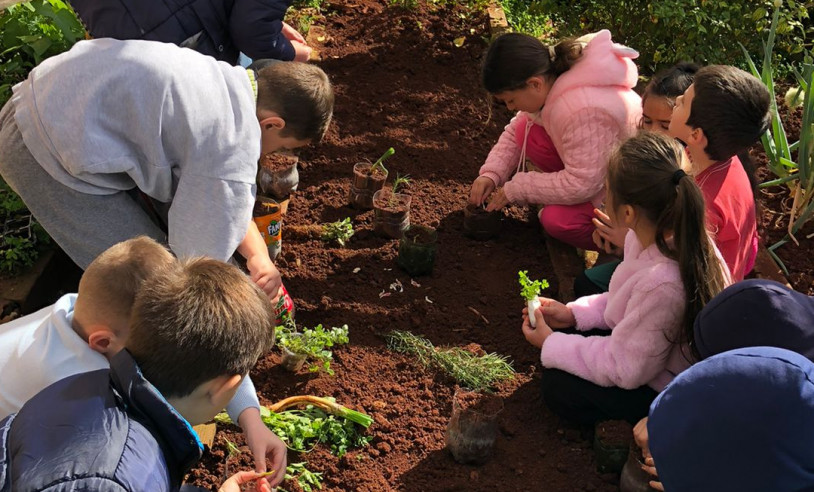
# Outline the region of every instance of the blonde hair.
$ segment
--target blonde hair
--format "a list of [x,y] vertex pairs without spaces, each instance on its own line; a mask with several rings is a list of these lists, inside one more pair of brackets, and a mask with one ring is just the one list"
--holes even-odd
[[83,320],[106,325],[110,327],[125,326],[130,316],[136,295],[145,280],[156,271],[175,262],[174,256],[163,246],[149,237],[141,236],[116,244],[105,251],[92,261],[84,273],[80,281],[75,309],[75,316]]
[[275,318],[272,306],[265,294],[236,267],[213,259],[195,258],[177,262],[161,270],[146,280],[136,299],[131,319],[129,336],[124,346],[136,361],[145,377],[166,397],[185,397],[201,384],[221,376],[246,375],[260,357],[272,348],[274,341]]

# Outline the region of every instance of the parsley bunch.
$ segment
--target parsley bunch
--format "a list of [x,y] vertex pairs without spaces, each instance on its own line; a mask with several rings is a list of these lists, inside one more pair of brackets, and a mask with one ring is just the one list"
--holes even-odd
[[542,290],[550,287],[546,279],[532,281],[528,276],[528,271],[518,271],[519,278],[519,282],[522,288],[520,293],[523,298],[528,301],[534,300],[540,294]]

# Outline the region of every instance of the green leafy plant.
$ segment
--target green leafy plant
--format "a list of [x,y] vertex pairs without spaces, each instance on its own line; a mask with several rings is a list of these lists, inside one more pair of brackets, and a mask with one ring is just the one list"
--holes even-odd
[[460,384],[475,391],[488,391],[494,388],[495,384],[513,378],[515,372],[506,357],[491,353],[480,355],[460,347],[440,348],[434,347],[430,341],[406,331],[393,331],[386,335],[388,347],[396,352],[412,354],[424,365],[435,367],[442,370]]
[[768,167],[777,178],[760,184],[761,188],[784,184],[789,187],[793,200],[790,211],[787,235],[768,249],[773,258],[787,275],[788,271],[774,250],[790,241],[800,245],[795,235],[805,223],[809,221],[814,213],[814,98],[811,91],[814,86],[814,64],[811,58],[807,57],[800,70],[793,66],[793,73],[800,87],[790,99],[793,104],[802,100],[802,121],[799,140],[793,143],[789,142],[777,107],[775,95],[775,71],[772,64],[772,55],[775,44],[780,12],[777,8],[772,17],[772,23],[764,46],[762,63],[760,70],[752,59],[746,47],[741,45],[749,68],[754,75],[763,81],[772,97],[770,110],[772,119],[770,129],[760,138],[769,162]]
[[393,183],[392,188],[392,192],[391,197],[400,191],[403,187],[408,185],[411,183],[411,179],[409,175],[401,175],[397,174],[397,176]]
[[759,34],[769,28],[773,6],[780,3],[778,31],[782,38],[778,46],[778,63],[785,64],[799,61],[805,51],[811,49],[814,32],[809,13],[812,7],[811,1],[741,0],[665,0],[657,2],[642,0],[576,0],[569,2],[558,0],[501,0],[504,6],[509,6],[509,21],[516,29],[540,35],[537,25],[524,23],[542,14],[551,19],[557,30],[556,38],[578,36],[603,29],[610,29],[615,41],[634,48],[641,54],[635,63],[647,71],[655,71],[659,68],[684,60],[690,60],[705,64],[741,64],[742,60],[737,43],[741,42],[752,52],[760,50]]
[[67,50],[78,40],[84,38],[84,29],[68,5],[60,0],[35,0],[10,7],[5,11],[0,11],[0,106],[4,105],[10,96],[12,86],[25,79],[31,69],[47,58]]
[[549,285],[546,279],[532,281],[528,276],[528,271],[518,271],[519,282],[521,286],[521,295],[526,301],[531,301],[537,298],[543,290],[549,287]]
[[345,219],[331,223],[325,224],[322,227],[322,232],[321,239],[326,242],[334,241],[342,247],[344,247],[349,239],[353,236],[354,232],[350,217],[345,218]]
[[[306,468],[306,462],[300,462],[298,463],[293,463],[287,466],[286,471],[285,480],[291,480],[296,479],[299,486],[304,492],[313,492],[314,488],[322,490],[322,473],[313,472]],[[285,490],[278,487],[278,491],[286,492]]]
[[395,150],[391,146],[371,167],[370,172],[372,173],[374,170],[379,169],[386,173],[388,172],[383,163],[390,157],[395,154]]
[[303,354],[314,362],[309,369],[312,373],[322,369],[333,376],[334,372],[330,366],[333,357],[330,348],[336,345],[347,344],[349,340],[348,336],[349,330],[347,325],[332,328],[328,331],[320,324],[312,329],[308,328],[298,331],[296,326],[288,316],[283,326],[278,326],[276,330],[276,341],[281,346],[296,354]]

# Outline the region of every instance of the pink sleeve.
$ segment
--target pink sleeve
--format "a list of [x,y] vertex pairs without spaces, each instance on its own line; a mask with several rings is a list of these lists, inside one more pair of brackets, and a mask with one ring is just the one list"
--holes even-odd
[[646,384],[656,378],[665,369],[672,344],[671,339],[675,339],[683,310],[685,296],[680,285],[673,283],[664,283],[652,289],[639,290],[631,296],[622,320],[613,329],[610,336],[592,336],[572,335],[556,332],[547,338],[541,350],[541,361],[545,367],[560,369],[601,386],[614,386],[626,389],[633,389]]
[[604,314],[607,304],[608,292],[600,294],[581,297],[574,301],[567,304],[567,306],[575,317],[577,330],[584,331],[597,328],[609,328],[604,318]]
[[541,172],[518,173],[504,187],[507,198],[514,204],[551,204],[570,205],[588,202],[598,194],[604,186],[608,157],[615,144],[620,140],[623,131],[612,116],[598,108],[586,108],[571,115],[563,125],[561,132],[562,138],[557,150],[564,164],[564,170],[549,173]]
[[518,123],[518,118],[516,115],[505,128],[498,141],[493,147],[486,159],[485,163],[480,169],[479,176],[486,176],[493,180],[497,187],[501,186],[509,179],[516,169],[520,156],[520,149],[517,147],[515,134]]

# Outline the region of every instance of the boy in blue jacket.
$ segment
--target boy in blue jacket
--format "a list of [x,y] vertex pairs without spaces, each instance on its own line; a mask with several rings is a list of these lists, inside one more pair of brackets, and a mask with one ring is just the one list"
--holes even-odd
[[[130,333],[123,350],[111,358],[110,368],[74,375],[54,383],[29,400],[19,412],[0,421],[0,488],[1,492],[91,490],[104,492],[139,491],[161,492],[178,490],[185,475],[200,459],[203,448],[191,426],[211,420],[230,400],[258,358],[270,348],[274,339],[273,311],[264,294],[235,267],[215,260],[199,258],[171,264],[146,280],[137,297],[130,322]],[[268,490],[268,485],[263,478],[257,488]]]

